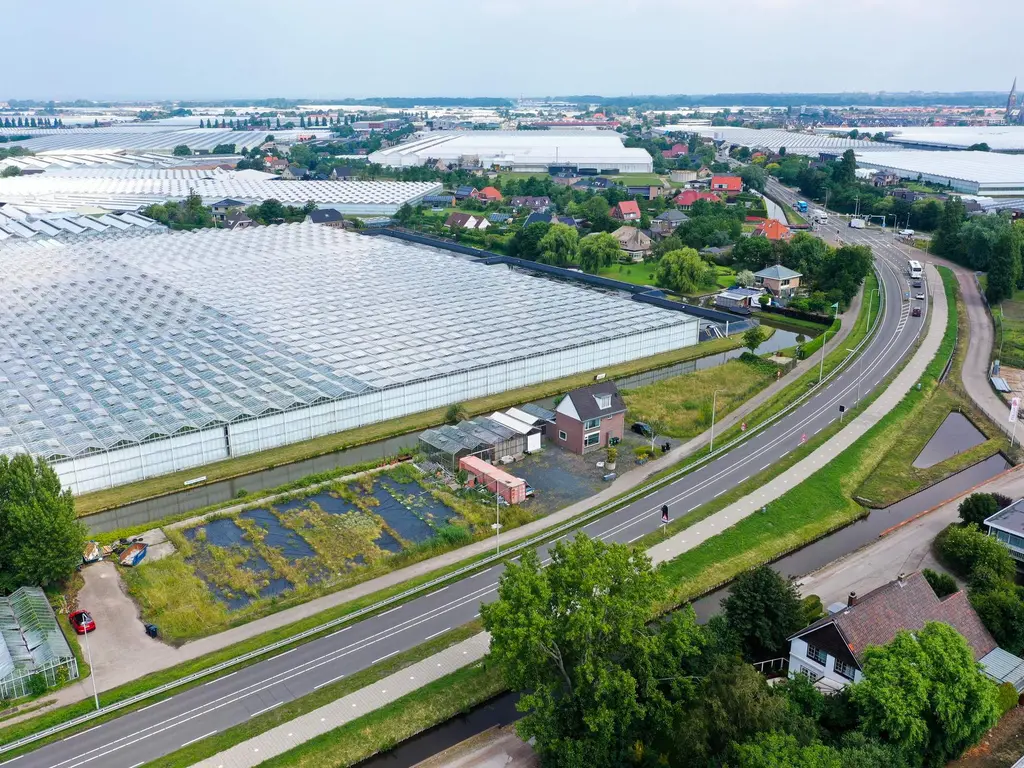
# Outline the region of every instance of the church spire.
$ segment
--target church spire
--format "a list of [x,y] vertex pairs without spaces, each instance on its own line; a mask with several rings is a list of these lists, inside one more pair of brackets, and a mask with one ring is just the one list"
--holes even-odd
[[[1013,121],[1013,114],[1018,108],[1016,88],[1017,84],[1017,80],[1015,76],[1008,98],[1006,110],[1006,122],[1009,123]],[[1020,116],[1019,113],[1017,116],[1019,121]]]

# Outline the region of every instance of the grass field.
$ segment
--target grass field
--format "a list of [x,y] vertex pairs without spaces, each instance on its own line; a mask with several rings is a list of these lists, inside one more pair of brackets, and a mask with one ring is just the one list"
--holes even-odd
[[655,186],[662,187],[664,180],[662,177],[653,173],[628,173],[608,177],[627,186]]
[[[410,447],[415,443],[415,433],[443,423],[447,408],[438,408],[294,444],[247,455],[76,497],[76,512],[80,517],[145,499],[181,491],[184,483],[202,473],[209,483],[240,476],[390,437],[408,434]],[[717,353],[740,346],[738,339],[716,339],[698,345],[490,396],[469,401],[463,404],[468,414],[473,415],[501,410],[520,403],[559,394],[565,391],[591,383],[596,373],[604,373],[610,378],[634,374]]]
[[705,431],[711,424],[713,393],[717,391],[717,419],[723,418],[775,380],[770,362],[762,368],[737,360],[731,360],[723,365],[670,378],[632,390],[624,391],[623,395],[627,408],[627,420],[644,422],[657,425],[661,434],[679,439],[688,439]]
[[992,312],[996,331],[995,342],[996,347],[994,354],[1000,357],[1002,364],[1017,368],[1024,368],[1024,290],[1017,290],[1012,297],[1003,301]]
[[653,261],[633,264],[615,264],[600,271],[599,276],[643,286],[656,286],[655,275],[657,264]]

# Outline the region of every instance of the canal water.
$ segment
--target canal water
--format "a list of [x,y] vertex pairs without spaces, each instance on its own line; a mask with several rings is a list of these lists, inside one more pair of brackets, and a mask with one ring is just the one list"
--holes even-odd
[[[881,532],[920,513],[993,477],[1011,466],[998,454],[883,510],[873,510],[867,518],[839,530],[775,562],[772,567],[786,577],[795,578],[813,572],[840,557],[876,540]],[[389,752],[360,763],[358,768],[407,768],[490,728],[505,726],[519,718],[515,708],[519,693],[507,693],[447,722],[426,731],[399,745]],[[722,588],[692,603],[700,623],[705,622],[720,609],[721,602],[727,594],[727,588]]]
[[[238,497],[241,491],[258,491],[283,485],[313,474],[359,464],[406,452],[416,445],[417,434],[408,434],[373,442],[235,478],[203,485],[169,495],[142,501],[88,516],[83,519],[92,535],[156,521],[222,503]],[[718,366],[741,355],[745,350],[739,349],[708,356],[644,373],[615,380],[622,389],[634,388],[679,375]],[[794,346],[801,331],[780,328],[755,351],[760,355]],[[535,401],[543,407],[553,409],[554,397]]]

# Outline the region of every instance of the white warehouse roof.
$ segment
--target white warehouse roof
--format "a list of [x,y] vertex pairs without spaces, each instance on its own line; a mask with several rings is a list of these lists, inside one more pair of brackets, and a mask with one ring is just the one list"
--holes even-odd
[[625,148],[620,134],[612,131],[464,131],[432,133],[423,138],[390,147],[371,154],[370,162],[399,167],[424,165],[428,160],[479,166],[486,168],[497,166],[514,169],[545,170],[551,166],[571,166],[583,168],[596,168],[600,171],[652,172],[653,160],[647,151],[641,148]]
[[[248,131],[234,131],[228,128],[174,128],[141,123],[108,127],[53,129],[28,129],[21,132],[35,137],[16,143],[36,153],[53,152],[138,152],[147,151],[169,153],[178,145],[185,145],[194,151],[211,151],[219,144],[234,144],[237,151],[246,150],[264,143],[268,135],[273,135],[278,142],[295,141],[299,135],[327,138],[331,135],[328,127],[297,130],[263,129]],[[19,129],[12,129],[11,133],[17,133]]]
[[975,144],[985,143],[994,151],[1024,151],[1024,126],[1000,125],[1002,126],[922,126],[887,128],[880,129],[893,135],[887,140],[893,143],[918,145],[925,147],[964,149]]
[[916,179],[919,174],[923,179],[943,184],[949,183],[953,190],[970,194],[1003,196],[1024,194],[1024,155],[1020,155],[975,151],[943,151],[891,150],[884,152],[858,153],[858,164],[863,167],[894,172],[905,178]]
[[765,149],[776,152],[782,147],[786,147],[787,153],[807,155],[816,157],[820,152],[843,151],[852,147],[858,151],[872,151],[878,148],[886,149],[886,145],[866,141],[796,132],[779,129],[757,129],[729,126],[705,127],[695,127],[686,125],[674,126],[670,125],[656,128],[659,133],[682,132],[695,133],[702,136],[754,149]]
[[441,192],[442,184],[435,182],[358,181],[288,181],[276,179],[273,175],[251,170],[244,171],[165,169],[80,169],[0,179],[0,201],[68,208],[91,206],[114,209],[133,208],[174,199],[185,199],[193,189],[207,204],[228,197],[252,204],[275,198],[285,204],[302,205],[311,200],[323,207],[332,207],[349,214],[392,214],[404,203],[416,204],[425,195]]
[[[630,359],[651,353],[649,343],[674,349],[696,342],[697,318],[563,282],[467,261],[438,250],[306,223],[236,230],[207,230],[120,239],[80,240],[46,249],[24,245],[0,245],[0,279],[6,298],[0,305],[0,455],[26,451],[55,460],[112,451],[212,427],[222,448],[227,424],[270,415],[281,424],[280,414],[400,387],[394,411],[365,408],[350,419],[353,424],[421,410],[460,395],[451,376],[493,393],[516,385],[510,368],[536,360],[530,376],[538,381],[606,364],[597,350],[607,347],[609,359]],[[138,449],[119,452],[138,462]],[[425,382],[440,377],[436,393]],[[294,419],[304,426],[311,415]]]

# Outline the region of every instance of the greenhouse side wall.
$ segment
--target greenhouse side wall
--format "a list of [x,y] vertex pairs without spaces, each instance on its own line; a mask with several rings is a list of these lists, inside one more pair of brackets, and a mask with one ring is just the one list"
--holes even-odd
[[418,412],[658,354],[697,344],[698,320],[576,346],[353,396],[335,401],[275,413],[129,447],[52,462],[64,485],[80,494],[203,465],[235,456],[249,454]]

